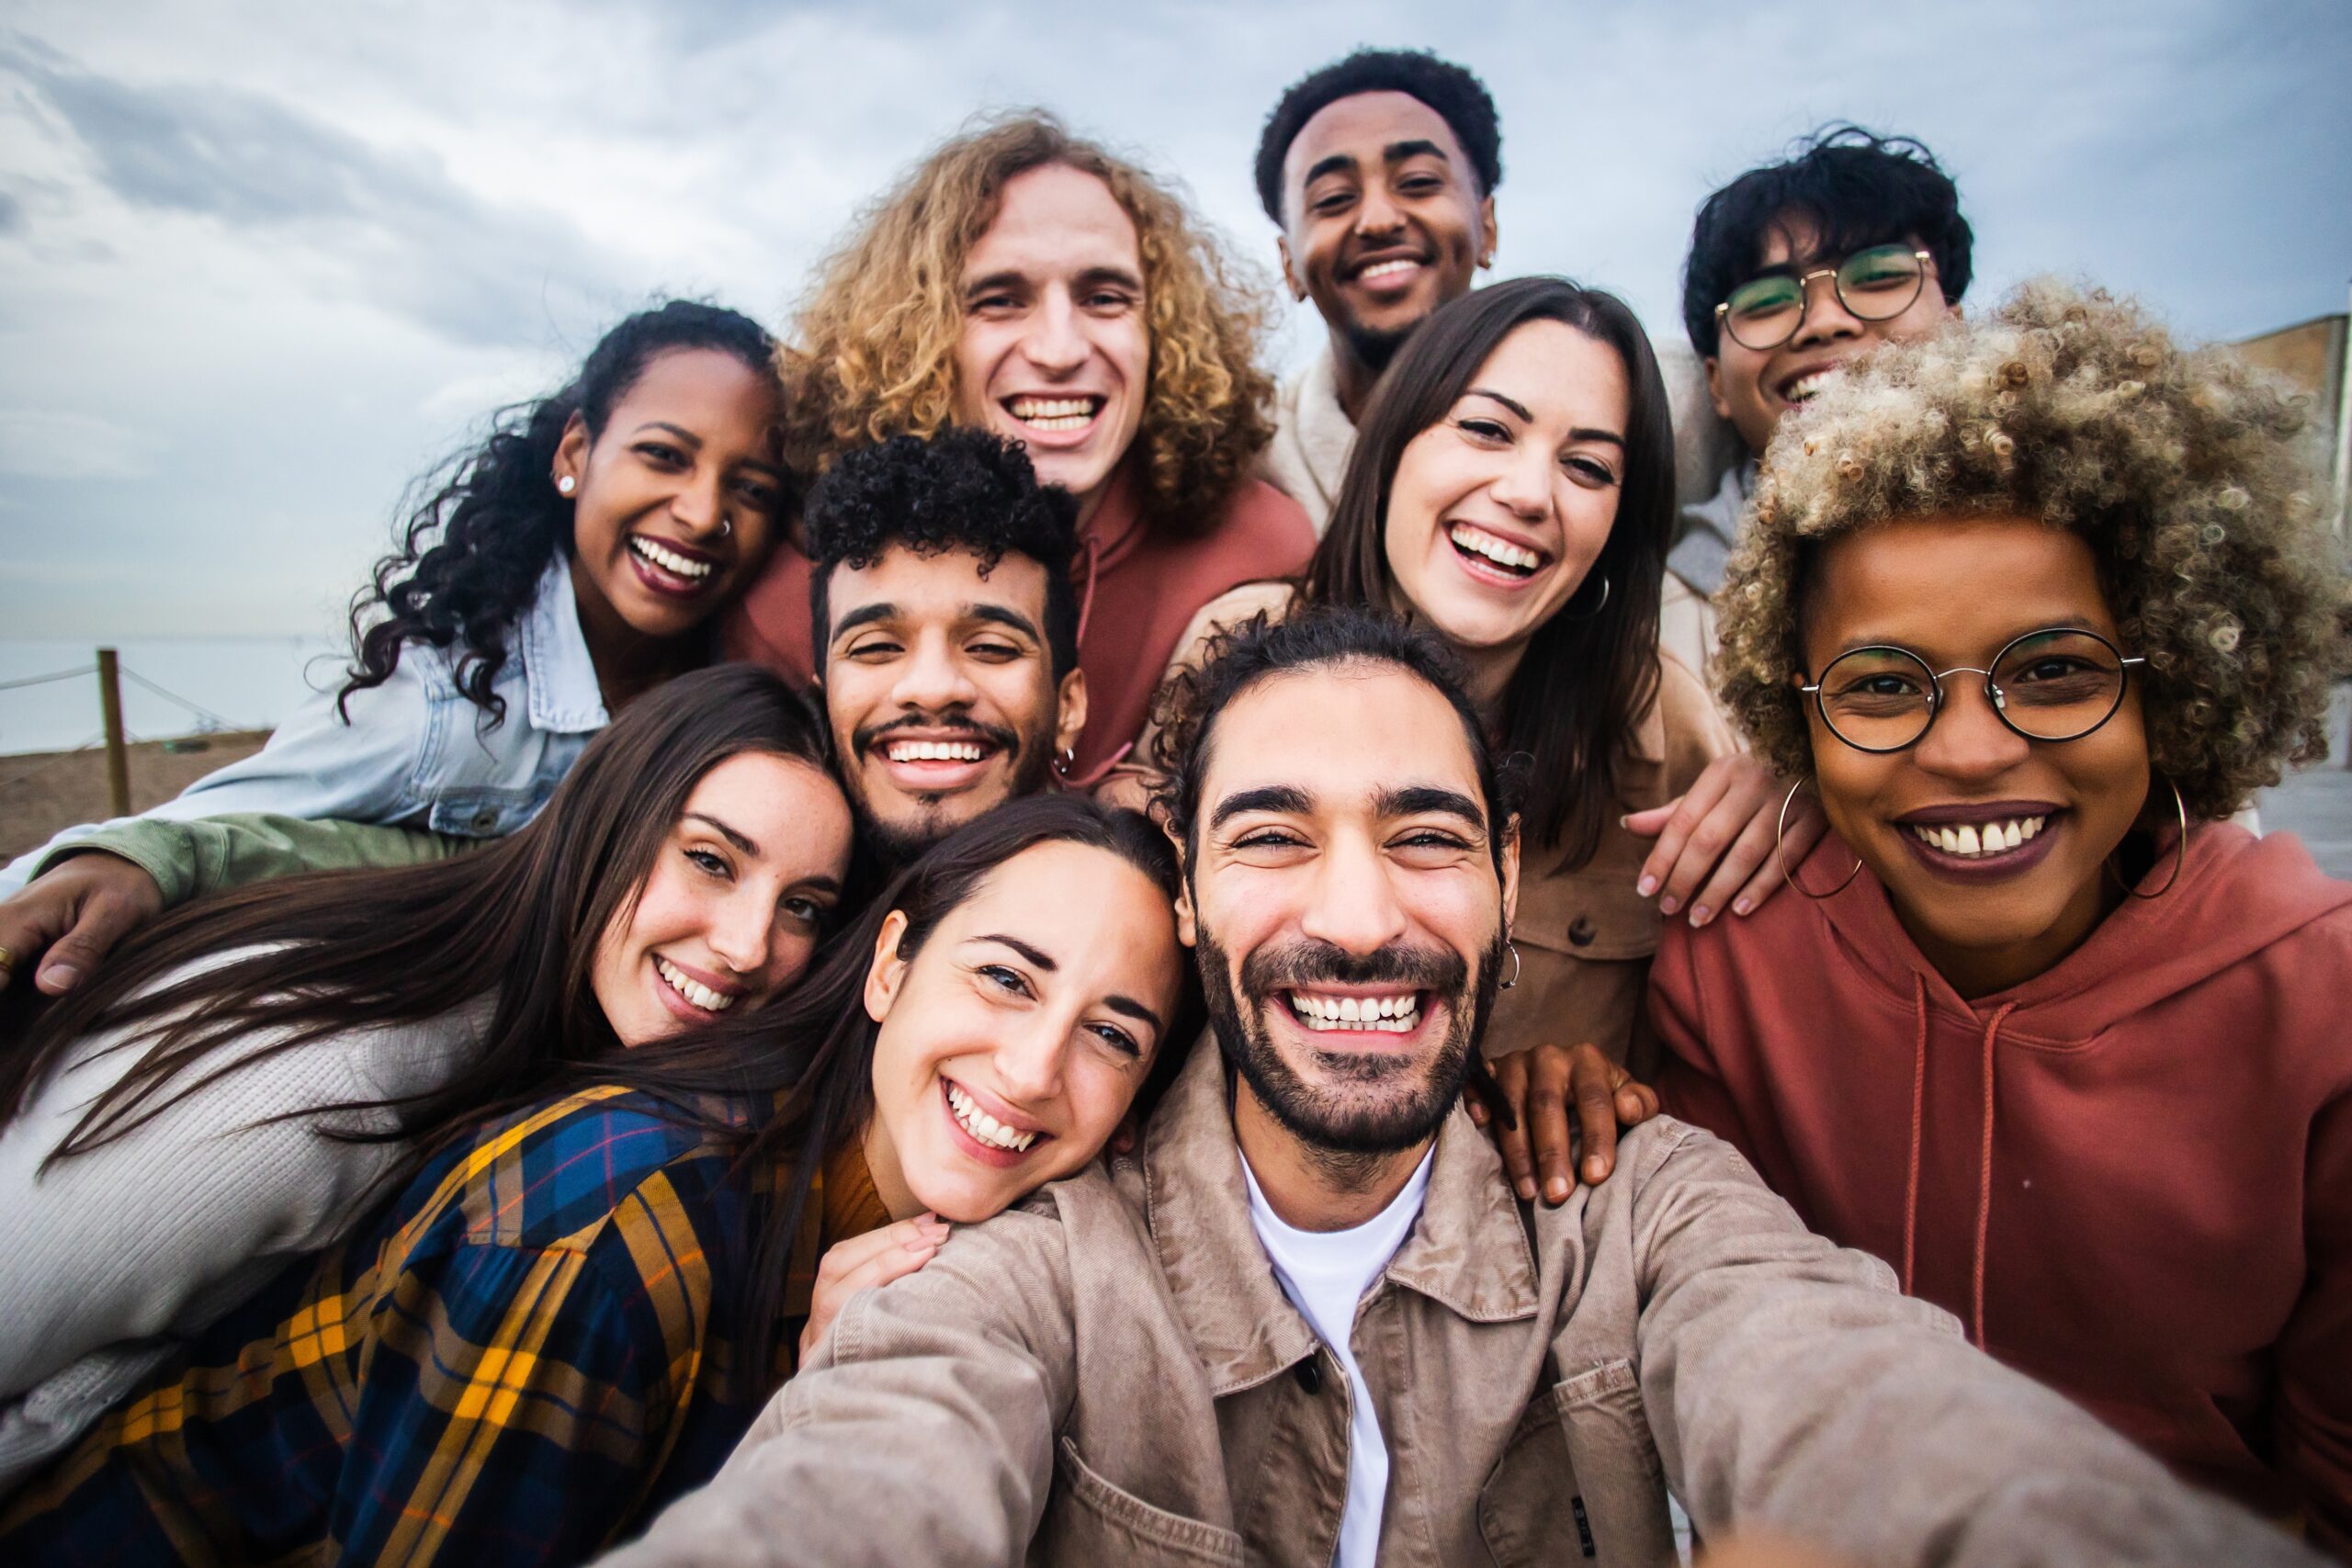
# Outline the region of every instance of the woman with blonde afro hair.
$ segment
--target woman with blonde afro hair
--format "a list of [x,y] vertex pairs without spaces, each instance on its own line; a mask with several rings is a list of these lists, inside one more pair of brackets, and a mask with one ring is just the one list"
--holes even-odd
[[2338,1013],[2352,959],[2352,886],[2324,875],[2291,836],[2258,838],[2225,819],[2290,765],[2321,758],[2329,687],[2346,667],[2337,616],[2344,584],[2322,527],[2301,401],[2220,349],[2185,346],[2134,304],[2045,281],[2026,286],[1989,315],[1858,360],[1776,433],[1720,597],[1720,693],[1758,753],[1788,778],[1810,777],[1834,831],[1784,871],[1798,893],[1744,921],[1668,931],[1652,972],[1652,1016],[1671,1055],[1660,1086],[1668,1110],[1733,1140],[1815,1229],[1894,1263],[1905,1289],[1951,1309],[1982,1347],[2074,1396],[2193,1479],[2301,1525],[2327,1550],[2352,1551],[2352,1061]]
[[[863,217],[820,271],[780,358],[787,390],[786,456],[800,469],[821,471],[844,452],[903,434],[927,438],[952,425],[982,428],[1024,446],[1041,479],[1077,499],[1080,662],[1090,691],[1090,723],[1061,776],[1086,783],[1114,764],[1142,728],[1151,692],[1196,611],[1238,583],[1300,570],[1315,543],[1304,511],[1254,474],[1271,434],[1272,379],[1258,363],[1265,317],[1263,294],[1174,191],[1143,169],[1035,110],[988,119],[933,151]],[[746,597],[727,637],[730,653],[809,675],[808,561],[789,539]]]

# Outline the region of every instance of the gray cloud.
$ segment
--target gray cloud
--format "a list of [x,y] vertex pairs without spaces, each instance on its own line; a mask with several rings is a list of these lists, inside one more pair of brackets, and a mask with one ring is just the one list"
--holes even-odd
[[460,343],[506,344],[538,342],[549,313],[586,299],[594,311],[625,289],[599,261],[599,252],[575,226],[548,211],[488,204],[458,184],[426,152],[382,149],[263,95],[220,85],[135,85],[80,68],[53,50],[0,47],[0,68],[17,74],[88,152],[106,188],[133,209],[193,215],[232,227],[279,231],[307,245],[355,294],[402,312]]
[[27,231],[29,225],[22,203],[5,191],[0,191],[0,235],[17,235]]

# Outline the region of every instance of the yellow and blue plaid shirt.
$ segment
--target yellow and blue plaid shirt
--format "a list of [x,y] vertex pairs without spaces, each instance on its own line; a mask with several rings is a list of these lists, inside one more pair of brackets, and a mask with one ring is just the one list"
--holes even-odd
[[[646,1096],[607,1085],[519,1112],[433,1158],[401,1195],[337,1247],[295,1266],[191,1343],[187,1353],[112,1413],[0,1516],[0,1560],[50,1563],[447,1562],[566,1563],[586,1560],[670,1498],[714,1475],[756,1411],[724,1396],[731,1298],[778,1173],[729,1176],[734,1148],[671,1119]],[[788,1304],[803,1314],[821,1247],[888,1221],[855,1145],[828,1162],[801,1227]],[[780,1331],[776,1382],[790,1373],[797,1323]]]

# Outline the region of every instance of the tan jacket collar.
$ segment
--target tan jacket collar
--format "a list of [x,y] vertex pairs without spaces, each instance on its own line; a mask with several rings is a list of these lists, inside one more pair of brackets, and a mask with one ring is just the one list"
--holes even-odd
[[[1315,1334],[1283,1293],[1253,1227],[1231,1116],[1224,1062],[1212,1034],[1204,1037],[1148,1126],[1143,1160],[1148,1224],[1176,1305],[1218,1398],[1264,1382],[1313,1353]],[[1495,1150],[1458,1107],[1440,1132],[1423,1212],[1385,1276],[1474,1322],[1489,1323],[1531,1317],[1538,1308],[1536,1265]]]

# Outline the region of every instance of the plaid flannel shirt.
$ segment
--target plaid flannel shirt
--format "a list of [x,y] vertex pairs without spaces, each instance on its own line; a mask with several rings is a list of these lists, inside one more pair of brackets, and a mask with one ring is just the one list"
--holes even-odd
[[[663,1502],[715,1474],[757,1408],[722,1396],[732,1331],[728,1303],[776,1173],[729,1180],[730,1147],[669,1119],[647,1097],[607,1085],[521,1112],[435,1157],[399,1198],[337,1247],[295,1266],[215,1325],[15,1499],[0,1521],[0,1559],[45,1562],[571,1562],[587,1559]],[[794,1257],[791,1310],[803,1314],[822,1246],[887,1221],[854,1145],[820,1175]],[[777,1381],[789,1374],[797,1325],[779,1335]]]

